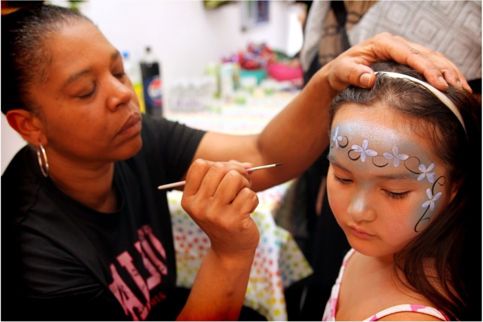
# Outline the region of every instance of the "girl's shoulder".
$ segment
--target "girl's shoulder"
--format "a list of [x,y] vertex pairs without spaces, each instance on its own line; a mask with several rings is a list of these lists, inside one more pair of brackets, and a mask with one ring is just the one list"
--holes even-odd
[[401,282],[394,275],[394,268],[389,262],[387,265],[355,251],[348,256],[344,262],[344,275],[341,282],[340,289],[340,299],[337,311],[337,319],[352,320],[365,320],[369,321],[380,320],[446,320],[445,316],[438,310],[433,308],[432,303],[422,295],[411,290]]

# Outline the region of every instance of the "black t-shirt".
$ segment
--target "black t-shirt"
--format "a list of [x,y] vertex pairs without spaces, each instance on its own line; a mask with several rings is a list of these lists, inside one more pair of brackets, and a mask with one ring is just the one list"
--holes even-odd
[[42,176],[33,150],[29,147],[23,148],[14,158],[2,176],[2,319],[55,320],[110,320],[141,319],[174,320],[181,307],[175,291],[176,271],[172,231],[166,192],[157,190],[157,186],[163,183],[180,180],[189,166],[204,132],[162,119],[157,121],[144,116],[142,133],[143,143],[142,150],[130,160],[115,162],[114,185],[119,199],[119,210],[114,213],[100,213],[77,202],[60,191],[51,180]]

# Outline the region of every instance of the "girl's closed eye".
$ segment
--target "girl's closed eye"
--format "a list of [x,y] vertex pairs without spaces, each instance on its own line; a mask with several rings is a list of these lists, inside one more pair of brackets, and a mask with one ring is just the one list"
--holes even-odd
[[410,191],[407,191],[397,192],[386,189],[382,189],[383,192],[389,197],[393,199],[403,199],[407,197],[409,195]]
[[334,178],[340,183],[345,185],[349,184],[353,182],[353,180],[345,176],[337,175],[334,172]]

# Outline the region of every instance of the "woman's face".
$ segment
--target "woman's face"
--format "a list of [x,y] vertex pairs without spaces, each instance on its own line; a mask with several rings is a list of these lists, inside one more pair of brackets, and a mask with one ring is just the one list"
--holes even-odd
[[89,22],[80,20],[60,27],[58,31],[48,34],[44,43],[44,48],[48,48],[47,54],[49,61],[44,71],[44,79],[37,78],[29,88],[30,98],[39,111],[47,141],[49,159],[57,156],[82,162],[104,162],[129,158],[139,150],[142,144],[140,133],[141,125],[138,103],[129,79],[124,73],[122,57],[97,28]]
[[351,246],[365,255],[379,257],[389,256],[399,251],[418,234],[425,229],[429,228],[434,220],[449,201],[450,189],[447,170],[435,154],[429,141],[414,134],[408,125],[410,120],[386,106],[379,104],[368,107],[362,107],[355,104],[346,104],[339,109],[333,120],[331,134],[331,146],[329,156],[330,163],[327,180],[328,196],[329,202],[337,221],[345,233]]

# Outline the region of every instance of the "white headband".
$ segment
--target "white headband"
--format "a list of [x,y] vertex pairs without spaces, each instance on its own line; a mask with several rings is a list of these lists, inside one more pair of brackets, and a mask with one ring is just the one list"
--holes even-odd
[[461,115],[455,104],[442,92],[437,89],[430,84],[408,75],[400,73],[383,71],[379,71],[374,74],[379,74],[387,76],[391,78],[402,79],[409,80],[418,84],[422,86],[428,90],[438,98],[448,109],[452,111],[455,116],[457,117],[463,128],[466,132],[465,124]]

